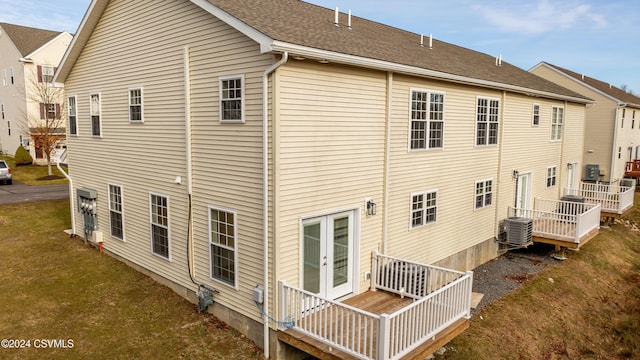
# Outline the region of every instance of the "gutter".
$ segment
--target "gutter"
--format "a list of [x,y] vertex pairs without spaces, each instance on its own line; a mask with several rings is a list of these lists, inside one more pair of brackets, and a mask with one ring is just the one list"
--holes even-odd
[[[267,68],[263,74],[263,129],[263,222],[263,267],[264,305],[265,313],[268,313],[269,307],[269,245],[268,202],[268,122],[268,85],[269,75],[274,72],[288,61],[288,53],[286,50],[282,55],[281,60]],[[263,337],[264,341],[263,346],[263,351],[265,359],[269,359],[269,320],[267,316],[264,316]]]
[[589,104],[595,101],[584,98],[558,94],[488,80],[484,80],[411,66],[385,61],[368,58],[318,49],[282,42],[276,40],[271,43],[271,51],[280,52],[289,52],[301,55],[306,57],[317,58],[334,62],[347,64],[380,70],[387,72],[394,72],[417,76],[432,78],[463,84],[501,90],[505,90],[530,96],[534,96],[567,101],[584,104]]

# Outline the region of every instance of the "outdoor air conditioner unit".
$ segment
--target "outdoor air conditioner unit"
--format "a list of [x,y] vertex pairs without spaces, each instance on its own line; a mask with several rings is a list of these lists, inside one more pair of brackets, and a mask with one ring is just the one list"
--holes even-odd
[[583,196],[575,195],[566,195],[561,198],[562,201],[566,201],[579,203],[583,203],[585,202],[585,198]]
[[636,179],[630,178],[624,178],[620,180],[620,184],[621,186],[635,188],[636,186]]
[[590,181],[598,181],[599,179],[600,174],[599,165],[597,164],[586,164],[585,180]]
[[529,218],[517,217],[510,217],[504,220],[506,232],[506,239],[509,244],[522,246],[527,244],[532,241],[532,234],[533,220]]
[[414,297],[423,297],[427,295],[426,283],[427,269],[417,265],[408,263],[404,261],[398,260],[387,264],[384,271],[387,277],[387,283],[389,287],[400,292],[403,288],[405,293],[411,295]]

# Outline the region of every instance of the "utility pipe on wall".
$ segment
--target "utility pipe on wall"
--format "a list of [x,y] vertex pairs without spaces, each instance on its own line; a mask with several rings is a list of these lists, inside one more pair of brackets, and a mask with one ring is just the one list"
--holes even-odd
[[[284,51],[280,60],[266,69],[263,74],[263,129],[263,222],[263,267],[264,276],[263,280],[264,286],[264,309],[268,314],[269,308],[269,248],[268,203],[268,83],[269,75],[275,71],[288,61],[288,52]],[[263,338],[263,351],[265,359],[269,359],[269,319],[264,315]]]
[[70,205],[70,209],[72,232],[71,237],[74,237],[76,235],[75,214],[75,209],[73,191],[73,181],[71,177],[61,168],[60,164],[59,159],[56,158],[56,165],[59,171],[68,179],[69,183],[69,191]]

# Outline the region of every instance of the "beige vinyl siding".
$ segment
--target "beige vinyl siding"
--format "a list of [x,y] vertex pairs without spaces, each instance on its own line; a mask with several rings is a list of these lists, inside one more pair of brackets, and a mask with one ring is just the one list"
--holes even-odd
[[[295,285],[300,285],[300,267],[302,250],[300,244],[300,219],[354,209],[357,233],[359,237],[359,268],[354,271],[361,292],[369,287],[362,274],[370,269],[371,251],[378,249],[381,234],[383,189],[383,174],[384,154],[386,74],[354,68],[292,60],[278,71],[278,107],[275,156],[277,164],[277,213],[274,220],[278,225],[277,241],[278,259],[276,277]],[[366,217],[363,207],[366,196],[379,204],[377,215]]]
[[[493,179],[495,188],[499,150],[499,146],[475,147],[476,131],[476,102],[478,96],[500,98],[499,92],[441,82],[425,80],[396,75],[394,79],[392,117],[389,198],[389,214],[387,252],[391,255],[426,263],[432,263],[470,247],[494,236],[493,223],[495,205],[482,209],[475,210],[475,181]],[[408,152],[408,132],[411,87],[444,92],[444,146],[442,150],[437,149],[424,152]],[[438,189],[437,223],[410,230],[410,193],[429,189]]]
[[586,111],[584,137],[584,152],[581,162],[580,173],[584,179],[585,169],[586,164],[596,164],[600,165],[600,170],[605,173],[605,178],[601,177],[600,180],[608,181],[610,173],[612,152],[614,139],[614,125],[616,117],[616,111],[617,105],[616,101],[578,82],[544,66],[538,66],[532,72],[537,75],[547,79],[569,89],[577,92],[595,101],[595,103],[587,106]]
[[[215,302],[259,320],[250,291],[257,283],[262,283],[261,158],[261,74],[273,57],[259,54],[258,46],[191,3],[175,1],[133,2],[117,0],[111,1],[66,82],[67,92],[77,95],[79,137],[72,137],[69,147],[70,172],[76,187],[89,187],[98,190],[100,230],[106,232],[104,248],[193,291],[198,287],[190,282],[187,270],[187,235],[188,207],[185,122],[184,47],[190,47],[190,55],[193,134],[193,231],[196,281],[220,290]],[[232,209],[238,212],[238,290],[210,280],[208,205]],[[220,125],[218,118],[218,75],[245,74],[245,106],[247,123],[242,125]],[[170,204],[170,262],[152,255],[149,219],[149,191],[167,196]],[[126,243],[109,237],[107,182],[123,185],[123,195]],[[128,89],[135,86],[144,87],[144,123],[128,123]],[[90,137],[89,93],[101,93],[102,111],[102,138]],[[76,212],[77,231],[82,232],[82,217]],[[174,183],[177,176],[182,177],[182,185]],[[123,157],[134,161],[122,161]]]

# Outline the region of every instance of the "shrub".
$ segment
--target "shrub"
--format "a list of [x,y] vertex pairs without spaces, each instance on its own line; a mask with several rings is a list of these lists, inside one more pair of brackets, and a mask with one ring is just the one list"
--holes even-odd
[[14,157],[15,162],[16,166],[21,165],[27,165],[32,164],[33,160],[32,156],[29,153],[24,147],[20,146],[19,146],[16,151]]

